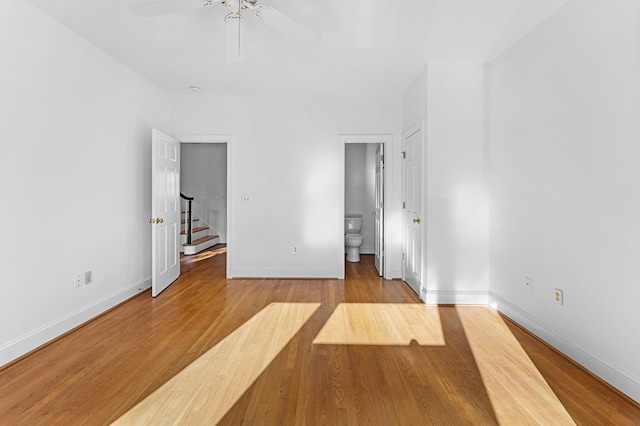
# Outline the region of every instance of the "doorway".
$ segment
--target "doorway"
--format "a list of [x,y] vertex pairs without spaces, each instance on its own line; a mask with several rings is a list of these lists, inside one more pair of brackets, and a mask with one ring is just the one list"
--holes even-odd
[[181,167],[180,192],[189,197],[193,197],[192,206],[196,229],[208,228],[207,234],[215,237],[215,243],[226,243],[227,227],[227,171],[226,158],[227,146],[223,143],[212,144],[192,143],[181,143]]
[[226,244],[227,260],[227,277],[232,250],[232,235],[231,228],[232,220],[229,200],[230,196],[231,153],[232,153],[231,135],[223,134],[219,135],[178,135],[181,146],[181,192],[190,197],[194,198],[192,205],[194,217],[199,219],[196,228],[209,228],[209,234],[216,236],[215,243]]
[[384,179],[387,173],[384,164],[384,158],[385,146],[390,148],[392,135],[340,135],[343,170],[341,186],[343,190],[340,201],[341,205],[340,214],[341,245],[339,249],[338,265],[339,279],[343,279],[345,271],[344,222],[345,214],[357,214],[362,215],[363,221],[361,233],[363,240],[360,250],[360,254],[373,254],[375,258],[375,265],[379,275],[386,277],[387,268],[385,255],[386,245],[386,221],[384,203],[384,195],[388,180]]

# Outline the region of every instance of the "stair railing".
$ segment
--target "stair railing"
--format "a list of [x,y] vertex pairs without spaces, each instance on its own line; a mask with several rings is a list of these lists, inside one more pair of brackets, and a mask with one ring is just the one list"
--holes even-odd
[[187,215],[186,222],[187,227],[186,231],[187,239],[187,244],[192,244],[192,202],[194,199],[194,197],[189,197],[180,192],[180,197],[187,201],[187,207],[186,211]]

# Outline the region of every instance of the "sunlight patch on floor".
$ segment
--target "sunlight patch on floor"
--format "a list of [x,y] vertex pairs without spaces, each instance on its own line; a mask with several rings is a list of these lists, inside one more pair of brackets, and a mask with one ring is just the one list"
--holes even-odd
[[409,345],[413,339],[419,344],[425,346],[445,346],[445,341],[437,307],[431,307],[420,304],[366,303],[340,303],[314,340],[313,344],[376,345]]
[[116,421],[114,425],[163,424],[217,424],[229,410],[267,367],[319,307],[320,303],[272,303],[249,320]]
[[573,420],[502,319],[497,312],[487,309],[456,307],[467,338],[495,413],[500,424],[536,425],[544,424],[563,425],[575,425]]
[[227,250],[226,246],[221,247],[217,248],[214,246],[213,248],[205,250],[199,253],[192,255],[183,255],[181,258],[181,262],[186,263],[191,263],[206,260],[221,254],[226,254]]

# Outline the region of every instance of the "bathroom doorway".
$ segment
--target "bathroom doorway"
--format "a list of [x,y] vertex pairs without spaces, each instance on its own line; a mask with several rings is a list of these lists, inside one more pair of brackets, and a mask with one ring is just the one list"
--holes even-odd
[[[390,142],[391,135],[343,135],[340,140],[344,145],[343,149],[344,157],[344,193],[342,214],[340,220],[344,224],[344,217],[348,214],[362,215],[362,227],[360,233],[363,237],[359,253],[374,255],[376,268],[380,276],[385,276],[386,269],[385,252],[385,169],[384,162],[385,142]],[[341,247],[340,260],[344,278],[345,248]]]

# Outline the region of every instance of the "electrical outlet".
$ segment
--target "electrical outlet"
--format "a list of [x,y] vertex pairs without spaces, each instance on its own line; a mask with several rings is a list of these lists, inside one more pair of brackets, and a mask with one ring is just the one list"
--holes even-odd
[[92,282],[92,271],[88,271],[84,273],[84,285],[91,284]]
[[297,246],[293,246],[293,253],[298,253],[299,251],[299,247]]
[[525,289],[528,291],[532,291],[532,278],[530,277],[525,276],[525,281],[524,286],[525,284]]
[[74,286],[77,288],[82,286],[83,285],[82,280],[82,276],[79,274],[75,275]]
[[562,305],[563,305],[563,290],[556,288],[554,290],[554,299],[557,304]]

